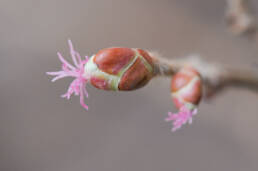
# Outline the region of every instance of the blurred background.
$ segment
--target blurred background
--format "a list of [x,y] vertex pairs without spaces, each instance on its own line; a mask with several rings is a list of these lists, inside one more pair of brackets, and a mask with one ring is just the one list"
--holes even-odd
[[[69,101],[59,97],[67,90],[72,79],[63,79],[53,84],[44,72],[60,70],[60,62],[55,52],[60,51],[66,59],[70,59],[69,50],[67,42],[68,37],[72,40],[76,50],[83,55],[90,55],[103,48],[113,46],[135,47],[153,50],[157,50],[169,59],[178,58],[197,53],[207,60],[244,67],[258,67],[257,49],[258,45],[243,37],[235,37],[227,31],[224,19],[226,4],[224,0],[121,0],[0,0],[0,130],[0,171],[7,171],[130,171],[134,170],[145,171],[170,170],[179,171],[216,171],[220,170],[235,171],[258,171],[258,165],[258,95],[250,90],[234,88],[228,89],[218,96],[211,100],[202,102],[192,125],[187,125],[175,133],[170,133],[171,125],[163,121],[169,111],[177,111],[171,102],[169,88],[170,80],[166,78],[156,78],[143,88],[132,92],[114,92],[100,91],[88,85],[90,97],[86,102],[90,107],[89,111],[85,111],[80,105],[78,96]],[[254,10],[258,11],[258,1],[252,0]]]

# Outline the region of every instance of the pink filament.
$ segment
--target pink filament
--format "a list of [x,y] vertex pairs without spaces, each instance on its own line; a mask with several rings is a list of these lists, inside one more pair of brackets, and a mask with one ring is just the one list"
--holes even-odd
[[66,93],[61,96],[61,97],[69,99],[72,94],[81,96],[80,97],[80,103],[87,111],[89,107],[85,104],[84,100],[84,96],[88,98],[88,93],[86,89],[86,84],[89,80],[89,78],[87,78],[83,77],[84,70],[84,66],[87,62],[89,57],[85,56],[83,60],[78,52],[74,50],[71,40],[68,40],[69,48],[70,48],[70,52],[74,65],[74,66],[65,60],[62,55],[58,52],[57,54],[59,58],[62,63],[62,69],[61,71],[53,72],[47,72],[48,75],[56,76],[52,79],[52,82],[65,77],[75,77],[75,78],[70,85]]
[[168,122],[168,121],[172,121],[173,126],[171,130],[173,132],[174,132],[182,127],[182,125],[186,124],[188,122],[190,125],[192,122],[192,117],[197,114],[197,110],[196,108],[192,110],[191,110],[184,106],[182,106],[179,110],[179,112],[178,113],[174,113],[168,112],[168,117],[164,120]]

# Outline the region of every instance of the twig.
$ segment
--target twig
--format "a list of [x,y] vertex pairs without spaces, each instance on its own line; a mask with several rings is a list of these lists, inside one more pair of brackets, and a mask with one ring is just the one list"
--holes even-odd
[[253,15],[250,9],[249,0],[225,0],[227,1],[226,20],[229,27],[229,30],[233,33],[237,35],[247,34],[250,35],[255,36],[257,31],[257,26]]
[[159,75],[168,76],[172,76],[181,68],[186,65],[190,65],[197,69],[201,75],[203,80],[204,85],[207,91],[205,96],[209,96],[216,93],[226,87],[232,87],[230,86],[247,88],[249,89],[252,88],[252,90],[258,91],[258,70],[252,69],[243,69],[219,64],[211,63],[202,59],[196,55],[185,58],[180,60],[174,59],[170,61],[165,59],[157,54],[151,52],[151,54],[154,59],[155,72],[157,76]]

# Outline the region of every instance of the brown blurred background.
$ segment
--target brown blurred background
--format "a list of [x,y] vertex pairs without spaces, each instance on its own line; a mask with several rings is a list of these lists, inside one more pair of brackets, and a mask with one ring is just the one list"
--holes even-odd
[[[239,66],[254,67],[258,65],[257,50],[257,45],[243,37],[234,37],[227,31],[224,21],[225,0],[217,0],[109,0],[0,0],[0,135],[0,171],[7,171],[139,171],[155,171],[162,170],[185,171],[216,171],[220,170],[231,171],[258,171],[258,95],[246,89],[229,88],[224,93],[209,101],[202,102],[198,114],[194,119],[193,125],[187,126],[175,133],[170,132],[171,125],[163,121],[169,111],[176,111],[170,99],[169,88],[170,79],[160,78],[153,80],[145,87],[139,90],[131,92],[109,92],[101,91],[89,86],[90,97],[87,101],[91,109],[87,112],[80,106],[78,97],[74,97],[69,101],[60,98],[61,94],[65,92],[71,79],[60,80],[54,84],[50,82],[50,77],[45,75],[45,71],[54,71],[60,69],[60,63],[55,52],[60,51],[66,58],[70,58],[67,39],[71,38],[75,47],[82,55],[91,54],[104,47],[116,46],[137,47],[145,49],[157,50],[168,58],[181,57],[194,53],[198,53],[208,60]],[[258,1],[252,0],[253,8],[258,12]]]

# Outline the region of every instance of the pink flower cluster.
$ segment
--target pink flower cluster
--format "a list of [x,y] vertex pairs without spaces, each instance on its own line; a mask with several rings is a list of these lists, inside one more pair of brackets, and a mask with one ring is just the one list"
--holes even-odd
[[84,97],[88,97],[88,93],[86,89],[86,83],[88,82],[89,78],[87,78],[83,77],[84,70],[84,66],[87,62],[89,57],[85,56],[85,59],[82,59],[80,55],[77,51],[74,50],[71,40],[68,40],[69,48],[70,48],[70,52],[74,65],[74,66],[64,59],[62,55],[58,52],[57,54],[59,58],[62,63],[62,69],[61,71],[53,72],[47,72],[48,75],[56,76],[52,79],[52,82],[65,77],[75,77],[75,78],[69,86],[69,87],[66,93],[61,96],[61,97],[65,98],[70,99],[71,95],[73,94],[77,96],[80,96],[80,104],[87,110],[88,110],[88,106],[86,105],[84,101]]
[[172,121],[172,123],[173,127],[171,131],[173,132],[181,128],[182,126],[183,125],[187,123],[187,121],[190,125],[192,122],[192,117],[197,114],[197,108],[196,108],[192,110],[188,109],[186,106],[182,106],[179,111],[178,113],[174,113],[168,112],[168,117],[164,120],[166,121],[168,121],[166,122]]

